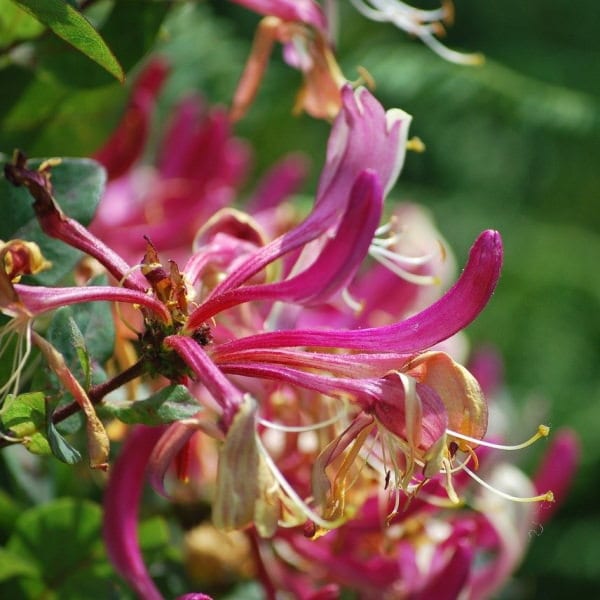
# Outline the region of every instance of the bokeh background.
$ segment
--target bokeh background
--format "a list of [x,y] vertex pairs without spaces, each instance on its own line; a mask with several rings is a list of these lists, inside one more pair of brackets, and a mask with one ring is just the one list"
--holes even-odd
[[[490,2],[456,0],[456,25],[449,30],[446,43],[453,48],[482,52],[487,60],[482,68],[451,65],[392,26],[368,22],[345,1],[340,1],[339,59],[347,78],[355,78],[357,64],[369,70],[376,82],[376,94],[386,107],[400,107],[413,115],[412,135],[418,135],[428,147],[424,154],[411,153],[391,198],[419,202],[428,207],[462,264],[473,238],[485,227],[502,231],[507,257],[500,286],[489,307],[469,331],[474,346],[493,344],[504,356],[507,391],[511,397],[524,436],[540,422],[576,430],[582,442],[582,460],[572,491],[558,514],[543,530],[531,529],[532,547],[516,578],[503,593],[503,598],[535,598],[594,597],[600,590],[600,518],[596,493],[600,493],[600,37],[600,4],[591,0],[542,0]],[[123,110],[128,91],[60,42],[36,30],[36,25],[17,14],[10,0],[0,0],[0,150],[9,153],[18,146],[32,156],[89,156],[106,139]],[[121,28],[105,28],[107,39],[132,79],[149,52],[159,52],[171,61],[173,70],[160,100],[156,121],[157,132],[182,94],[200,93],[210,102],[228,104],[245,61],[258,17],[228,2],[216,0],[201,3],[125,2]],[[305,152],[313,168],[303,191],[309,199],[322,163],[329,126],[305,116],[289,116],[301,77],[284,64],[276,50],[255,104],[234,131],[254,146],[254,165],[247,189],[278,158],[290,151]],[[28,35],[35,41],[38,60],[34,70],[17,66],[12,53]],[[532,471],[547,441],[518,457],[524,468]],[[113,4],[104,0],[93,3],[91,16],[101,24]],[[62,470],[62,494],[74,487]]]

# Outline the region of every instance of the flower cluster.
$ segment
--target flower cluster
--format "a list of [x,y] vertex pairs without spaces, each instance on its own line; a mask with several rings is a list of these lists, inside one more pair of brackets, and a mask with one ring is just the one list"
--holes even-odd
[[[343,587],[357,591],[361,598],[483,598],[502,585],[522,557],[531,523],[545,519],[544,508],[567,483],[576,461],[576,442],[567,434],[558,436],[534,482],[498,457],[499,451],[521,448],[549,433],[543,425],[527,443],[509,447],[488,436],[488,407],[484,380],[463,366],[466,355],[461,331],[476,318],[491,298],[501,273],[502,245],[498,231],[485,230],[475,239],[462,273],[455,282],[450,251],[423,210],[409,203],[387,211],[384,203],[403,166],[411,117],[400,109],[385,110],[368,89],[349,85],[336,67],[325,16],[316,2],[238,1],[265,15],[229,116],[224,110],[206,110],[197,99],[186,99],[176,110],[153,168],[138,166],[154,101],[167,71],[163,63],[152,62],[139,79],[121,127],[96,156],[106,167],[111,179],[95,220],[89,230],[65,214],[53,194],[50,161],[33,170],[19,153],[5,171],[9,181],[30,191],[37,220],[45,234],[83,252],[111,277],[112,285],[47,287],[19,282],[19,276],[49,267],[36,245],[18,239],[1,244],[0,309],[12,319],[3,331],[3,347],[18,334],[13,374],[1,391],[16,390],[33,343],[85,416],[91,466],[106,470],[109,462],[109,436],[95,410],[109,392],[142,375],[144,385],[155,390],[174,384],[186,386],[198,402],[195,415],[156,427],[136,425],[127,432],[121,452],[111,468],[105,495],[104,540],[114,567],[142,599],[159,600],[163,597],[144,565],[137,539],[138,506],[146,479],[160,495],[177,495],[181,480],[189,482],[191,494],[211,504],[213,526],[225,532],[244,531],[240,542],[268,597],[335,598]],[[288,199],[300,182],[305,165],[293,156],[273,168],[244,211],[230,206],[246,168],[247,150],[229,131],[230,118],[240,118],[252,98],[274,41],[283,42],[286,60],[303,71],[306,80],[298,102],[310,113],[334,120],[312,210],[302,219]],[[121,356],[122,373],[106,384],[89,388],[81,384],[49,341],[35,330],[41,316],[62,306],[99,301],[120,307],[115,313],[120,347],[131,351]],[[447,11],[417,11],[400,2],[353,3],[373,19],[385,15],[438,50],[433,23],[447,17]],[[199,548],[190,537],[189,556]]]

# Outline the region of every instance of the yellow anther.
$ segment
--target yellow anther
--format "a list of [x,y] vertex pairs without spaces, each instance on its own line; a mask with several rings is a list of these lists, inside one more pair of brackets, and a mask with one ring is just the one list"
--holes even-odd
[[413,151],[418,153],[422,153],[426,150],[426,146],[422,140],[419,137],[415,136],[406,141],[406,149],[409,151]]

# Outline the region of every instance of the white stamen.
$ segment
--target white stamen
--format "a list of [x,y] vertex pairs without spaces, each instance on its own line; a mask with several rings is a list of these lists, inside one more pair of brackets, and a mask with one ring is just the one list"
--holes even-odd
[[553,503],[554,499],[554,494],[550,491],[546,492],[546,493],[531,497],[517,497],[497,489],[492,486],[477,475],[463,464],[463,468],[471,478],[488,490],[497,495],[508,500],[516,502],[524,503],[548,501]]
[[434,36],[445,33],[441,22],[451,17],[452,11],[446,5],[434,10],[424,10],[418,9],[398,0],[350,0],[355,8],[367,18],[377,22],[390,22],[400,29],[421,39],[430,49],[443,58],[453,63],[470,65],[481,64],[483,60],[482,54],[466,54],[449,49]]
[[327,427],[334,424],[343,419],[346,414],[345,407],[344,410],[340,411],[330,418],[316,423],[303,426],[293,426],[280,424],[259,417],[257,420],[260,424],[268,428],[284,432],[297,433],[308,432]]
[[325,529],[334,529],[344,522],[343,518],[332,521],[325,520],[319,515],[304,502],[281,473],[264,447],[258,435],[257,434],[256,439],[257,446],[267,465],[282,489],[287,495],[293,503],[300,511],[317,525]]

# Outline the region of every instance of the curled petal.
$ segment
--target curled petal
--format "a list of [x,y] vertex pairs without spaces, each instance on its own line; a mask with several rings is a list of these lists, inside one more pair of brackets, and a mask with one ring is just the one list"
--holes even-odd
[[376,99],[364,87],[353,91],[349,85],[342,89],[343,108],[335,122],[329,139],[326,163],[321,176],[314,209],[304,222],[294,229],[262,248],[236,269],[219,285],[214,289],[211,298],[217,297],[226,291],[236,288],[273,261],[285,254],[303,246],[330,230],[335,231],[349,202],[351,189],[358,176],[367,169],[373,170],[386,194],[394,184],[404,162],[406,139],[411,118],[407,113],[394,109],[386,113]]
[[381,217],[383,198],[377,175],[371,171],[365,171],[359,176],[352,190],[348,208],[341,222],[337,235],[326,244],[316,259],[307,269],[285,281],[267,285],[246,286],[229,291],[220,296],[212,297],[210,303],[200,307],[189,318],[187,327],[193,330],[210,317],[211,313],[220,312],[229,307],[251,301],[261,300],[282,301],[311,304],[325,301],[336,292],[343,288],[359,267],[367,254],[372,239]]
[[189,442],[191,438],[197,430],[195,427],[177,422],[170,425],[154,446],[148,462],[148,475],[149,481],[154,490],[161,495],[167,497],[168,495],[164,486],[164,478],[167,470],[181,449]]
[[239,339],[223,345],[221,352],[235,352],[247,349],[305,346],[343,348],[379,352],[386,351],[404,353],[423,351],[448,338],[470,324],[483,309],[491,297],[499,277],[502,263],[502,248],[500,234],[495,231],[489,230],[482,233],[472,247],[467,265],[457,283],[439,300],[423,311],[403,321],[389,326],[348,331],[332,331],[311,329],[270,332]]
[[117,571],[143,600],[164,600],[150,577],[143,561],[138,541],[137,528],[139,503],[143,487],[146,468],[150,454],[165,428],[152,428],[138,425],[129,432],[119,457],[113,466],[104,497],[104,513],[103,536],[109,558]]
[[477,381],[469,371],[457,363],[448,355],[442,352],[428,352],[419,356],[406,365],[407,372],[418,380],[434,389],[443,402],[448,418],[448,428],[476,439],[482,439],[486,433],[488,416],[487,406],[480,387]]
[[97,301],[120,302],[143,306],[149,309],[165,322],[170,321],[170,314],[164,304],[140,291],[122,288],[106,286],[73,287],[55,288],[40,286],[31,286],[18,284],[14,287],[25,307],[34,315],[53,310],[66,305]]

